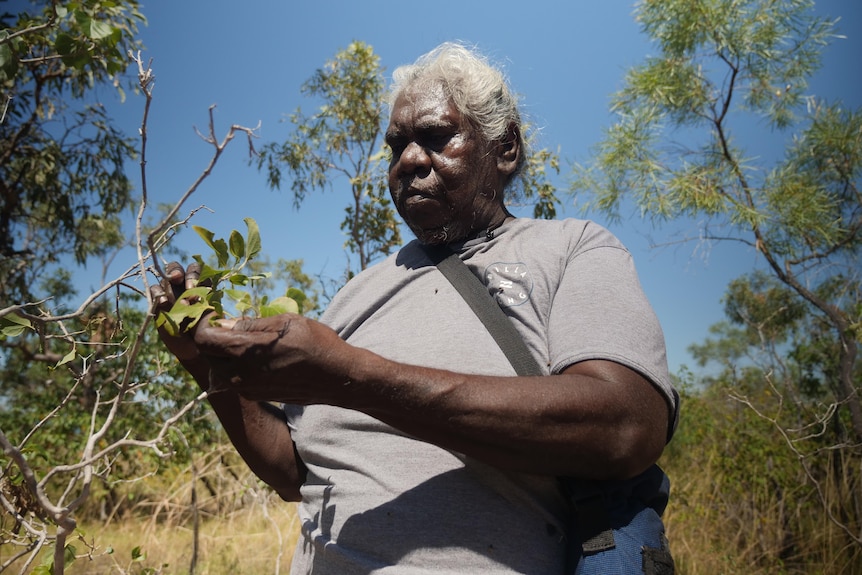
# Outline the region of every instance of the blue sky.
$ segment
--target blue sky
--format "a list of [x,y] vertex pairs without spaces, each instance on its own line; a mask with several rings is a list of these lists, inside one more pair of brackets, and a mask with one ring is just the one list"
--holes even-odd
[[[625,71],[654,52],[634,19],[631,1],[443,1],[415,3],[368,0],[363,2],[250,0],[246,2],[215,0],[154,1],[142,4],[149,23],[140,31],[157,80],[149,119],[148,186],[151,202],[172,202],[179,198],[206,165],[212,150],[198,138],[193,128],[206,129],[208,108],[215,103],[216,131],[222,136],[231,124],[259,126],[259,143],[284,140],[290,129],[281,119],[300,105],[311,112],[315,104],[300,95],[300,85],[339,50],[355,39],[370,43],[389,72],[446,40],[459,40],[475,45],[504,67],[531,123],[541,128],[539,145],[559,149],[565,165],[556,185],[564,191],[571,161],[584,162],[613,119],[608,112],[609,96],[621,86]],[[264,176],[248,165],[246,144],[239,139],[233,142],[212,175],[185,206],[188,210],[204,204],[215,213],[201,212],[193,221],[225,238],[231,229],[243,229],[243,217],[255,217],[261,229],[264,251],[272,258],[304,259],[307,274],[339,277],[348,260],[339,226],[347,198],[337,190],[312,197],[296,212],[289,192],[269,191]],[[692,243],[656,248],[678,234],[697,235],[696,222],[655,230],[633,214],[610,227],[633,252],[644,287],[658,314],[666,332],[671,369],[692,363],[685,347],[706,338],[709,326],[723,318],[720,300],[728,281],[758,265],[756,254],[737,246],[713,246],[708,251]],[[817,4],[820,14],[842,18],[837,29],[847,38],[836,40],[827,52],[824,69],[815,79],[811,92],[858,108],[862,99],[859,58],[862,54],[862,3],[857,0],[823,0]],[[125,104],[116,103],[108,88],[101,88],[113,116],[133,135],[142,121],[143,99],[130,94]],[[177,244],[193,253],[201,253],[203,245],[191,230]],[[564,216],[580,216],[568,195],[560,193],[566,205]],[[114,265],[117,273],[132,261],[123,257]]]

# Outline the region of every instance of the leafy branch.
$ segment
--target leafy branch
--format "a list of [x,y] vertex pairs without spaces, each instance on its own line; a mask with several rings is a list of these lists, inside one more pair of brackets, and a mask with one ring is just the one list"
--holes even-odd
[[[151,373],[142,374],[141,367],[151,328],[152,314],[141,314],[140,324],[118,342],[86,340],[88,333],[71,327],[71,322],[90,322],[102,296],[112,290],[131,290],[133,297],[148,297],[147,276],[152,269],[159,273],[158,251],[166,245],[174,228],[173,220],[181,205],[211,172],[234,133],[243,132],[251,138],[253,130],[234,125],[222,141],[214,139],[213,118],[210,112],[209,142],[214,144],[215,152],[204,172],[150,235],[144,233],[143,214],[147,207],[146,168],[142,161],[143,195],[135,228],[137,243],[137,261],[115,279],[96,290],[77,308],[67,313],[56,313],[47,307],[48,300],[14,304],[0,310],[0,341],[7,343],[24,338],[33,331],[38,336],[41,353],[28,355],[35,361],[49,361],[51,371],[70,373],[73,379],[64,397],[40,419],[26,428],[23,439],[14,440],[10,435],[11,429],[0,429],[0,443],[5,457],[0,474],[0,509],[21,528],[3,541],[19,548],[0,567],[0,572],[22,561],[22,572],[30,572],[38,554],[47,546],[53,546],[53,552],[46,563],[32,572],[62,574],[67,564],[77,557],[75,548],[69,541],[77,529],[76,515],[91,496],[94,482],[108,480],[114,464],[129,448],[149,450],[158,458],[170,457],[172,451],[164,449],[169,434],[207,396],[203,392],[180,405],[162,421],[149,437],[133,437],[131,429],[118,433],[116,428],[123,420],[121,416],[135,394],[145,392],[152,397],[158,391],[150,387]],[[53,462],[44,470],[32,454],[39,451],[39,439],[61,420],[61,414],[77,404],[85,390],[92,394],[81,449],[71,448],[67,463]],[[226,253],[237,257],[227,270],[216,271],[214,285],[223,278],[235,286],[255,280],[257,276],[241,276],[240,271],[260,250],[259,233],[255,224],[249,226],[249,239],[234,233],[226,244]],[[146,99],[145,115],[142,125],[142,158],[145,158],[146,127],[154,77],[150,66],[144,66],[139,54],[132,58],[138,63],[140,88]],[[116,348],[114,352],[82,355],[82,350],[91,345],[110,345]],[[48,343],[61,339],[68,348],[68,353],[48,353]],[[117,330],[123,330],[118,303],[117,319],[109,322]],[[144,289],[131,287],[132,278],[144,282]],[[222,244],[209,233],[202,233],[220,248]],[[215,298],[218,290],[207,287]],[[218,261],[226,266],[229,262],[222,258]]]
[[[269,272],[248,275],[245,270],[261,250],[259,227],[253,218],[245,218],[247,236],[233,229],[228,240],[216,238],[213,232],[200,226],[192,225],[194,229],[212,251],[216,261],[216,267],[210,266],[201,255],[193,256],[201,269],[197,287],[187,289],[178,299],[169,311],[160,313],[156,319],[156,326],[164,329],[172,336],[193,328],[207,312],[214,311],[217,318],[227,317],[222,301],[225,295],[233,301],[236,311],[241,315],[251,314],[258,317],[265,317],[286,313],[301,313],[306,297],[301,290],[290,287],[285,295],[270,300],[265,295],[256,306],[250,293],[238,287],[252,286],[255,282],[271,277]],[[234,287],[222,288],[223,284]]]

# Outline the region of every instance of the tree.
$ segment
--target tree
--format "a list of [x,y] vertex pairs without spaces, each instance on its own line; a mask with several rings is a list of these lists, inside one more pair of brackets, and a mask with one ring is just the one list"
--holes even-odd
[[0,200],[0,302],[36,300],[40,279],[57,264],[59,254],[72,253],[78,263],[124,242],[119,230],[119,215],[132,204],[132,186],[124,170],[126,160],[134,155],[133,142],[114,127],[92,89],[95,85],[114,85],[122,97],[122,75],[128,65],[128,51],[138,49],[137,26],[144,21],[136,0],[117,2],[87,1],[53,2],[41,0],[15,15],[4,11],[0,18]]
[[[808,94],[809,78],[819,67],[821,51],[834,34],[834,22],[815,16],[811,0],[646,0],[637,5],[636,16],[661,53],[628,72],[623,89],[613,97],[612,107],[618,118],[600,143],[592,166],[576,168],[575,191],[594,190],[591,206],[616,217],[623,202],[632,202],[657,222],[686,218],[702,222],[700,236],[711,241],[732,242],[755,249],[776,285],[767,285],[762,278],[744,278],[731,287],[728,312],[732,320],[745,326],[747,337],[765,337],[776,352],[798,352],[818,339],[817,352],[807,354],[807,372],[824,383],[814,405],[803,406],[807,421],[783,427],[789,447],[812,429],[827,424],[839,430],[832,448],[845,450],[849,462],[857,457],[862,438],[862,398],[859,385],[858,346],[862,337],[859,250],[862,237],[862,197],[858,191],[862,165],[862,114]],[[809,378],[794,372],[777,385],[768,369],[760,374],[761,386],[774,386],[780,401],[804,405]],[[774,136],[762,151],[756,148],[760,139],[744,129],[757,122]],[[806,342],[790,340],[791,325],[819,326]],[[782,159],[770,154],[778,137],[793,134]],[[858,513],[846,523],[848,533],[858,545]],[[724,357],[738,370],[745,366],[745,358]],[[767,334],[762,331],[767,317],[776,331]]]
[[[96,543],[76,532],[77,519],[95,493],[115,509],[127,498],[117,480],[144,476],[157,470],[163,459],[179,451],[191,461],[191,452],[204,453],[219,427],[200,402],[205,397],[188,384],[176,360],[156,341],[147,286],[161,275],[162,256],[174,231],[188,220],[179,220],[177,212],[211,170],[236,133],[252,134],[252,130],[234,125],[220,141],[215,137],[212,116],[205,141],[213,146],[213,156],[200,177],[149,231],[145,227],[148,211],[145,171],[147,124],[154,75],[137,54],[138,88],[145,96],[140,149],[113,127],[93,91],[104,84],[120,87],[133,48],[136,23],[144,21],[135,2],[91,1],[34,3],[29,12],[3,16],[0,34],[0,85],[5,103],[0,142],[0,273],[0,449],[0,534],[4,550],[0,572],[14,566],[24,572],[60,574],[77,552],[72,542],[93,554]],[[138,256],[126,270],[75,305],[68,272],[57,265],[64,252],[83,262],[93,255],[109,257],[125,239],[118,215],[136,203],[139,211],[132,234]],[[138,154],[142,165],[140,200],[133,203],[131,180],[122,169]],[[36,556],[46,547],[54,547],[46,562],[34,568]],[[134,286],[130,280],[142,281],[143,289]]]
[[[711,327],[708,340],[689,348],[700,366],[712,366],[709,374],[683,392],[684,417],[677,436],[668,448],[663,465],[680,479],[690,478],[677,484],[676,505],[668,521],[671,530],[685,540],[687,562],[701,562],[703,572],[713,572],[716,552],[724,555],[728,570],[754,573],[793,572],[856,573],[862,565],[862,547],[856,540],[862,512],[862,482],[859,447],[848,443],[846,415],[824,417],[824,402],[833,410],[837,404],[823,401],[835,395],[835,340],[822,318],[807,312],[805,303],[774,276],[761,270],[732,281],[724,298],[727,320]],[[686,572],[700,572],[684,562]],[[693,477],[689,472],[692,468],[700,471]]]
[[268,143],[261,148],[257,167],[267,170],[270,187],[281,188],[283,176],[289,178],[295,207],[299,207],[309,193],[328,189],[344,179],[350,187],[350,203],[346,206],[341,228],[347,235],[346,246],[359,257],[359,269],[365,269],[372,261],[391,252],[401,241],[398,223],[388,195],[385,165],[386,155],[382,148],[382,124],[384,89],[383,70],[371,46],[359,41],[354,41],[316,72],[301,88],[302,94],[323,101],[316,113],[308,116],[298,108],[289,118],[295,130],[284,143]]
[[[629,72],[625,88],[614,97],[613,108],[620,118],[600,145],[596,165],[603,185],[597,185],[587,172],[575,187],[596,189],[595,207],[614,213],[624,196],[632,196],[643,211],[661,220],[693,216],[705,218],[705,236],[714,240],[739,242],[757,249],[774,275],[811,306],[811,312],[823,315],[834,328],[834,335],[841,343],[841,400],[851,416],[853,435],[862,441],[862,403],[852,377],[860,334],[859,311],[824,297],[811,287],[840,276],[849,285],[856,285],[862,213],[858,182],[862,167],[861,114],[807,95],[808,79],[818,66],[820,51],[833,32],[832,22],[813,16],[811,0],[678,0],[669,2],[641,2],[636,13],[646,33],[657,42],[662,54]],[[746,122],[753,114],[775,130],[799,129],[793,143],[773,168],[757,162],[770,156],[744,150],[733,137],[732,122]],[[665,126],[671,134],[662,140]]]

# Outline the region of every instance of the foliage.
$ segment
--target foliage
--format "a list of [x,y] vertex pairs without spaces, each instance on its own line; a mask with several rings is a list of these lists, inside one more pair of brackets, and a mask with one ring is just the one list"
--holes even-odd
[[[156,327],[162,327],[172,335],[193,328],[206,313],[212,311],[219,318],[228,317],[222,303],[224,295],[232,300],[238,313],[243,316],[250,313],[255,317],[267,317],[284,313],[301,313],[306,296],[299,288],[289,287],[286,294],[270,300],[266,294],[254,302],[251,292],[239,289],[235,286],[253,286],[255,282],[272,276],[270,272],[247,275],[245,269],[262,249],[259,228],[254,218],[245,218],[248,234],[246,238],[236,230],[232,230],[228,241],[215,237],[214,232],[199,226],[192,226],[214,253],[216,268],[207,264],[199,254],[194,256],[201,269],[198,286],[186,290],[169,311],[160,313],[156,319]],[[227,288],[219,287],[224,281],[235,287]]]
[[554,151],[544,148],[533,150],[531,145],[537,137],[528,135],[525,152],[527,156],[524,168],[519,176],[518,185],[514,191],[508,194],[507,203],[518,203],[524,201],[533,201],[533,216],[538,219],[552,219],[556,218],[558,206],[560,202],[556,192],[556,188],[548,178],[551,171],[556,177],[560,172],[560,166],[559,151]]
[[[795,457],[788,457],[785,439],[776,427],[747,406],[728,396],[747,387],[750,401],[762,408],[770,404],[774,409],[776,399],[769,388],[762,385],[763,373],[756,370],[741,370],[735,374],[728,370],[712,380],[712,385],[705,389],[689,373],[681,387],[683,408],[679,428],[674,439],[668,446],[660,462],[672,479],[672,499],[665,516],[669,539],[679,572],[694,575],[720,573],[745,573],[755,575],[820,573],[825,574],[862,573],[862,549],[846,545],[847,539],[841,528],[823,517],[823,499],[836,510],[849,501],[853,490],[860,491],[859,476],[852,471],[860,465],[859,455],[830,451],[825,457],[807,459],[815,473],[823,479],[822,492],[811,483]],[[825,447],[831,438],[827,437],[802,440]],[[787,405],[785,417],[801,417],[794,405]]]
[[124,171],[125,161],[134,155],[133,144],[111,122],[92,88],[98,84],[114,85],[123,97],[122,75],[128,66],[127,51],[140,47],[135,37],[138,24],[144,21],[136,0],[118,2],[93,0],[50,2],[44,0],[27,4],[18,14],[0,13],[0,215],[0,302],[34,300],[33,287],[56,265],[60,254],[72,253],[79,264],[90,256],[102,254],[125,241],[119,230],[119,215],[130,206],[132,186]]
[[350,203],[346,206],[341,228],[347,235],[346,246],[359,257],[359,269],[364,269],[374,260],[389,253],[401,243],[399,227],[387,191],[385,172],[386,153],[382,149],[382,127],[384,81],[378,57],[370,46],[360,41],[354,41],[316,72],[301,88],[303,94],[322,102],[316,113],[306,116],[299,107],[289,119],[295,130],[284,143],[267,143],[260,151],[258,167],[267,171],[270,186],[280,188],[283,177],[289,178],[295,206],[299,206],[310,192],[327,190],[343,178],[350,187]]
[[[862,196],[858,190],[862,167],[862,113],[809,95],[807,82],[820,65],[820,53],[834,34],[834,22],[815,15],[811,0],[644,0],[637,5],[636,17],[660,53],[631,70],[612,104],[617,120],[597,147],[594,165],[576,167],[574,191],[592,190],[591,206],[616,217],[622,205],[636,205],[656,223],[678,219],[700,223],[699,237],[709,241],[733,242],[757,251],[764,269],[731,283],[725,302],[729,322],[716,327],[716,338],[694,349],[702,362],[718,362],[722,370],[715,381],[783,438],[788,457],[796,458],[804,482],[825,490],[823,471],[830,462],[851,466],[838,474],[858,486],[862,431],[862,395],[858,349],[862,337],[859,248],[862,241]],[[862,547],[859,493],[837,502],[821,497],[821,517],[841,527],[846,543]],[[782,157],[773,152],[776,143],[788,143]]]
[[[56,150],[71,145],[61,159],[71,171],[53,174],[37,193],[4,214],[10,223],[27,209],[26,252],[17,253],[18,261],[4,256],[4,297],[13,298],[0,309],[0,432],[0,531],[4,553],[0,571],[13,567],[62,573],[73,555],[83,553],[81,533],[76,532],[77,517],[86,516],[88,503],[110,516],[123,512],[136,503],[122,487],[126,482],[157,473],[170,455],[178,462],[190,461],[217,436],[218,424],[178,363],[162,346],[151,326],[150,272],[161,278],[161,257],[176,228],[186,222],[177,220],[177,212],[211,170],[237,131],[251,136],[251,130],[234,125],[220,142],[215,138],[211,112],[210,135],[203,139],[214,147],[213,157],[201,176],[148,233],[145,229],[147,190],[144,184],[134,231],[138,256],[126,270],[72,307],[71,273],[62,269],[47,277],[41,289],[53,298],[33,301],[29,273],[52,268],[59,254],[35,248],[53,243],[83,260],[94,254],[110,259],[121,237],[117,215],[129,204],[131,185],[119,167],[134,154],[126,140],[116,146],[116,165],[105,164],[98,147],[116,136],[106,121],[86,129],[79,121],[82,111],[66,107],[90,98],[92,88],[117,76],[117,51],[133,45],[131,23],[140,19],[135,3],[53,3],[41,25],[19,15],[22,28],[3,35],[3,62],[8,65],[10,50],[22,50],[24,40],[31,42],[16,62],[32,74],[22,81],[6,76],[5,83],[22,101],[3,129],[20,126],[15,136],[27,144],[20,149],[3,140],[16,165],[0,166],[4,179],[12,166],[18,170],[14,190],[7,185],[1,192],[31,193],[29,178],[45,167],[53,169]],[[117,22],[130,25],[108,38],[80,39],[90,56],[49,52],[68,48],[66,37],[78,28],[98,35]],[[146,98],[140,153],[143,165],[146,157],[146,129],[153,75],[137,55],[139,85]],[[42,125],[47,118],[64,127],[110,133],[107,140],[92,139],[76,140],[76,133]],[[68,234],[58,220],[40,219],[42,214],[69,218]],[[245,237],[241,248],[233,237],[233,252],[249,252]],[[40,552],[53,549],[40,567],[35,563]],[[56,36],[56,43],[38,44],[37,39]],[[34,110],[19,124],[20,110]],[[13,276],[20,265],[26,265],[25,275]],[[100,217],[111,226],[92,225]],[[54,104],[46,95],[66,98]],[[39,65],[50,71],[43,81]],[[116,225],[117,234],[103,232]],[[66,247],[80,244],[82,252]]]
[[[199,517],[199,555],[194,572],[215,575],[241,573],[245,575],[283,573],[288,566],[299,535],[299,521],[295,506],[284,502],[252,474],[228,442],[198,452],[196,475],[189,466],[172,465],[170,472],[148,478],[127,487],[143,491],[141,485],[147,485],[145,497],[141,497],[134,512],[107,522],[95,517],[81,522],[86,541],[75,541],[80,557],[66,570],[69,575],[114,575],[118,573],[139,573],[134,568],[168,564],[160,572],[166,574],[189,573],[190,551],[194,546],[195,509]],[[145,559],[133,564],[128,561],[136,546]],[[197,486],[197,497],[192,496]]]

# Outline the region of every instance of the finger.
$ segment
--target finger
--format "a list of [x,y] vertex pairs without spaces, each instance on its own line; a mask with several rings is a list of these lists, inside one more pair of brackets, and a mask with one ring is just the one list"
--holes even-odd
[[151,288],[151,293],[153,288],[158,290],[158,295],[165,297],[164,305],[173,305],[177,297],[177,289],[166,275],[157,285]]
[[193,337],[198,347],[209,355],[232,358],[248,358],[252,356],[258,356],[262,353],[270,351],[272,347],[281,334],[277,332],[259,331],[247,331],[220,327],[210,325],[206,315],[196,325]]
[[164,287],[160,284],[150,286],[150,298],[154,308],[156,311],[169,309],[171,305],[170,299],[165,291]]
[[200,263],[194,262],[189,264],[185,272],[185,289],[191,289],[197,286],[200,276],[201,272],[201,268]]
[[168,263],[165,267],[165,275],[172,285],[174,284],[182,282],[185,275],[185,272],[182,265],[176,261]]
[[280,315],[263,318],[249,318],[227,319],[217,320],[214,324],[220,327],[228,329],[234,332],[251,332],[260,334],[267,333],[275,333],[280,337],[289,331],[291,323],[299,317],[292,314],[278,314]]
[[177,262],[169,262],[165,268],[165,277],[161,283],[166,293],[170,296],[172,301],[175,301],[185,289],[184,284],[185,271],[182,265]]
[[218,319],[213,322],[216,326],[226,329],[233,329],[236,324],[237,324],[238,320],[236,319]]

